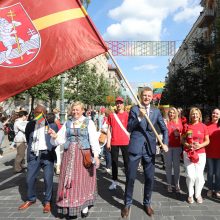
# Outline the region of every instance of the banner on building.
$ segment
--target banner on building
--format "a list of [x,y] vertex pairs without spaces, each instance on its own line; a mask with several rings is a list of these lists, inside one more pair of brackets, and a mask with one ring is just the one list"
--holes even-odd
[[0,102],[45,81],[52,77],[57,75],[98,55],[107,52],[107,47],[103,41],[79,0],[50,0],[39,0],[35,1],[23,0],[1,0],[0,3]]

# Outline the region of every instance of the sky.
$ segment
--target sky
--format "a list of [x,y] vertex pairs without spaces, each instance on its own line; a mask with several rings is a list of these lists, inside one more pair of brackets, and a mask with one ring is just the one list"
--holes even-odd
[[[124,40],[129,41],[176,41],[176,51],[189,32],[202,10],[199,0],[123,0],[92,0],[87,10],[88,13],[99,32],[105,41],[112,40],[120,41]],[[114,57],[127,80],[132,84],[141,83],[146,83],[148,84],[155,81],[164,81],[168,71],[167,67],[172,57],[166,56],[129,56],[116,56]]]

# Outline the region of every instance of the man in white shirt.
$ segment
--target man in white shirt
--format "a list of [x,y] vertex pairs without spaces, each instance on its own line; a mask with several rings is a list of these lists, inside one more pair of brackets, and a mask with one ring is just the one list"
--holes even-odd
[[57,132],[58,128],[56,124],[52,123],[48,124],[48,121],[45,121],[46,109],[43,105],[38,105],[34,110],[35,120],[30,121],[27,125],[25,130],[25,134],[28,146],[27,151],[27,164],[28,162],[27,169],[27,201],[22,204],[18,209],[21,210],[27,209],[27,208],[35,203],[37,198],[36,193],[36,180],[40,170],[42,167],[44,174],[45,191],[43,204],[44,205],[43,212],[47,213],[51,211],[51,206],[50,204],[52,196],[53,179],[53,175],[55,155],[55,146],[50,143],[50,136],[48,133],[49,128],[50,128]]

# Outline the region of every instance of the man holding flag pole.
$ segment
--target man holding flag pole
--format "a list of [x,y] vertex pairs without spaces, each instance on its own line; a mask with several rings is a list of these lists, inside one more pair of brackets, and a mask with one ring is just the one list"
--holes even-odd
[[[143,208],[147,215],[151,217],[155,213],[151,206],[151,197],[153,188],[155,164],[156,144],[157,139],[162,149],[166,152],[168,151],[168,131],[165,124],[159,109],[153,108],[150,104],[153,98],[153,92],[151,88],[147,87],[143,89],[140,95],[141,103],[138,99],[132,90],[130,85],[118,65],[111,53],[109,51],[109,55],[117,68],[121,76],[131,93],[137,104],[131,108],[128,121],[128,130],[130,133],[130,141],[128,146],[129,158],[128,165],[128,169],[126,177],[126,183],[124,199],[124,207],[121,211],[122,218],[126,218],[129,216],[132,202],[134,183],[136,176],[137,169],[140,159],[144,160],[143,161],[145,181],[144,188]],[[160,127],[163,137],[163,143],[155,128],[156,123]]]

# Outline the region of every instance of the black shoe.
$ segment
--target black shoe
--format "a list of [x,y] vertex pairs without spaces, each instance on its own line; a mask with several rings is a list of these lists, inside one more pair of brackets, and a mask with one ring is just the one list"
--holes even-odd
[[23,169],[19,171],[14,171],[14,174],[23,173],[26,171]]

